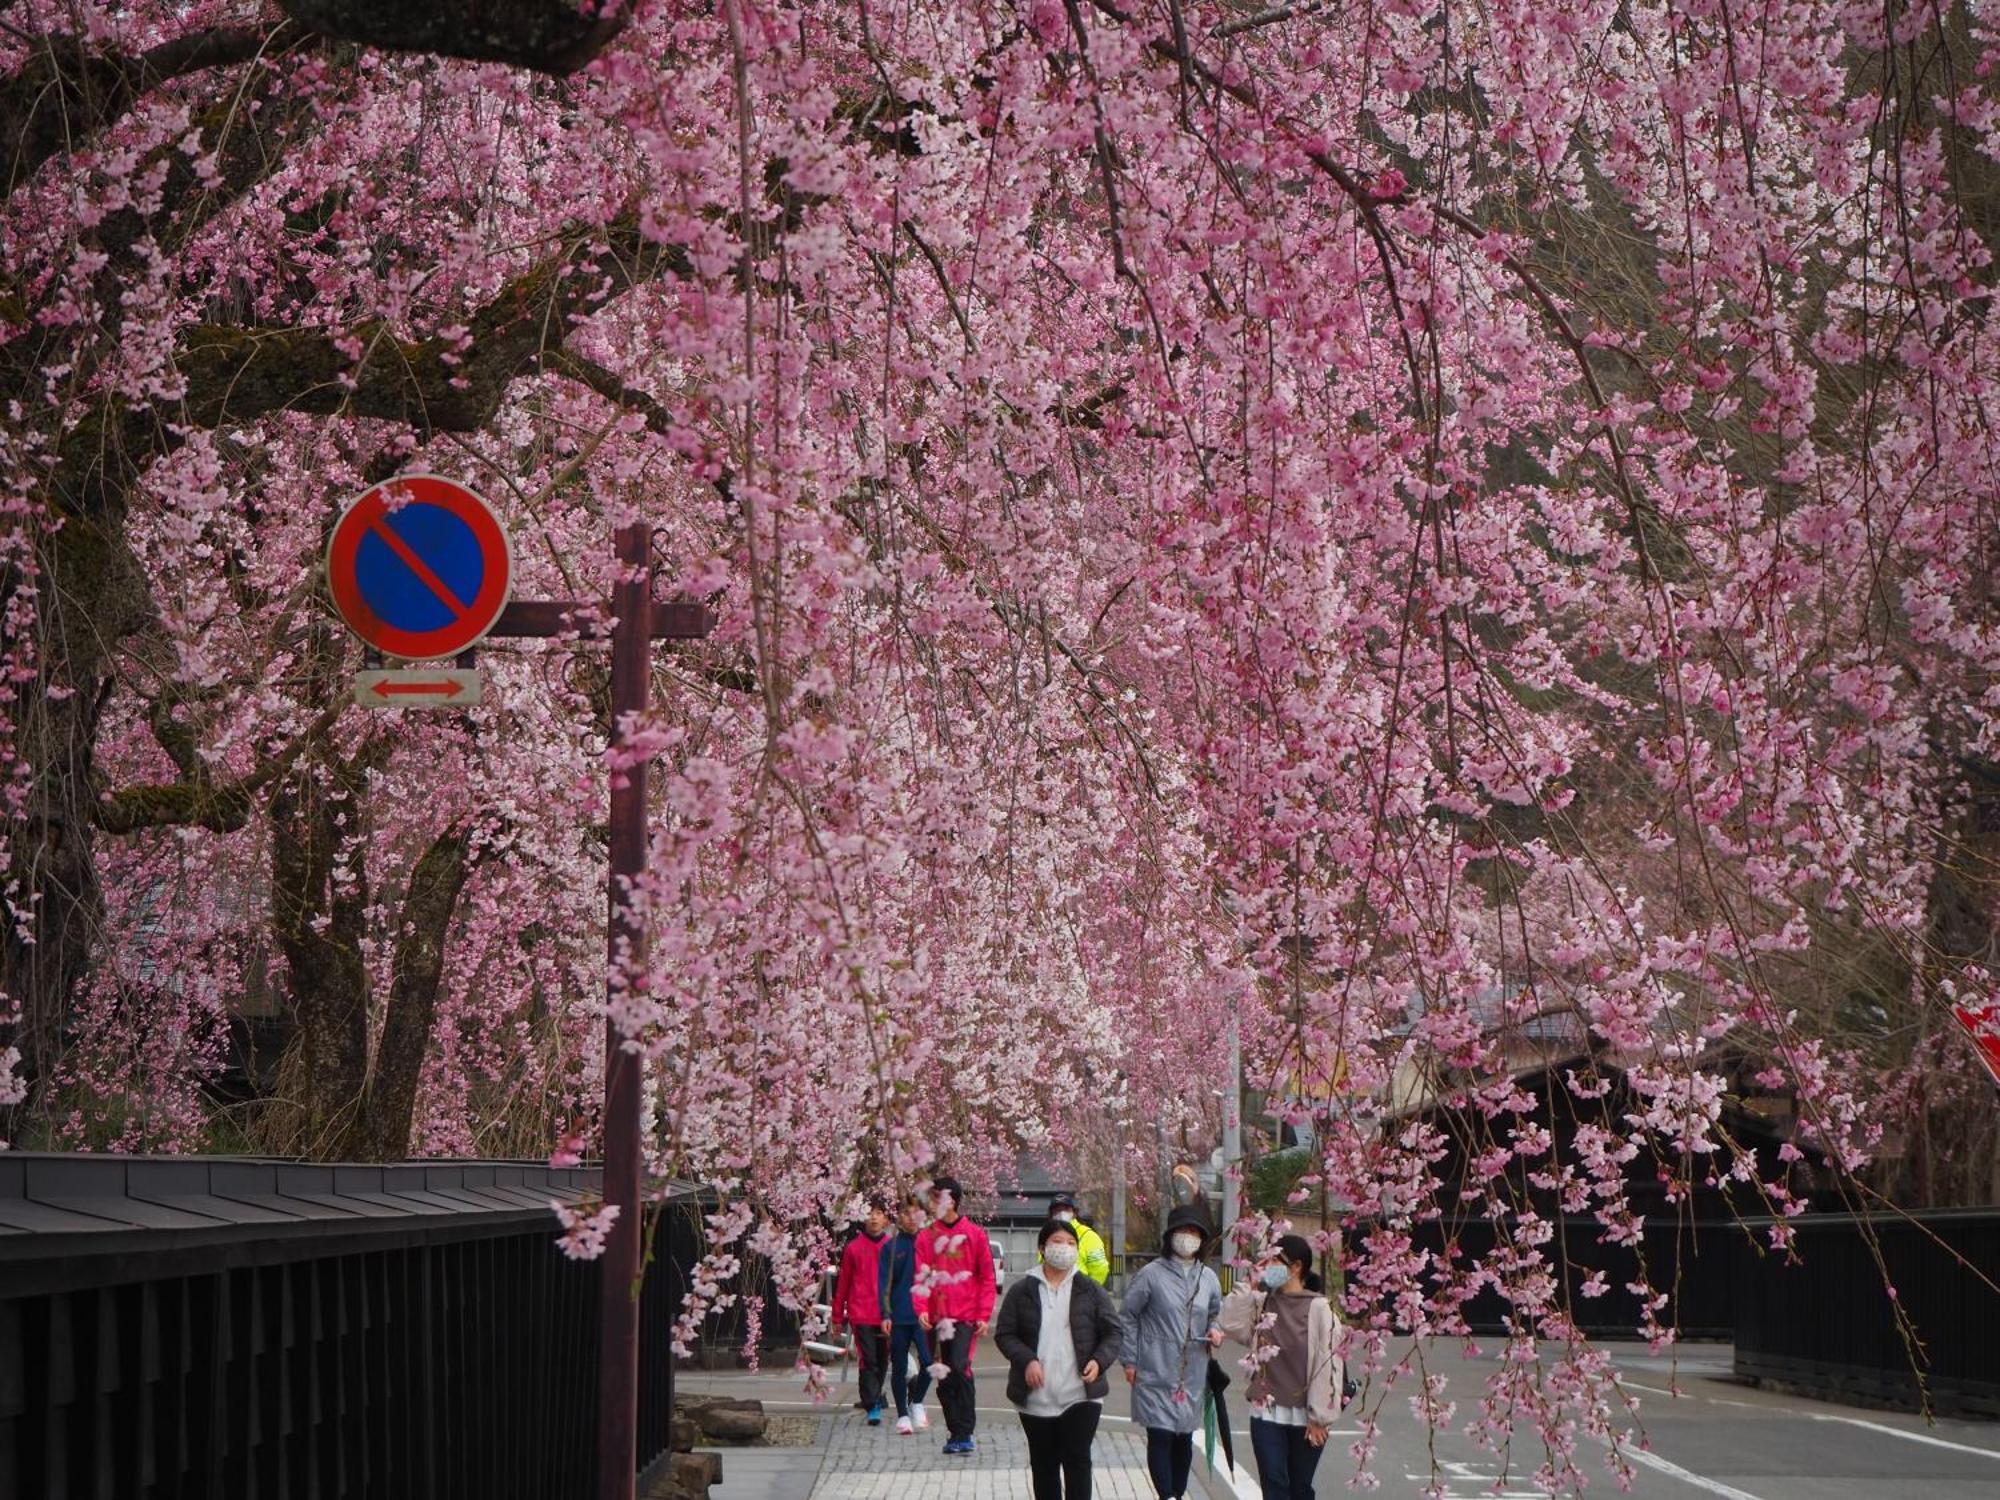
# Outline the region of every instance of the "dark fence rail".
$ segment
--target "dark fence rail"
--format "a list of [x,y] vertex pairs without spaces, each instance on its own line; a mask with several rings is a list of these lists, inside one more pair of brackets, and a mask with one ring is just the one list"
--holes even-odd
[[[584,1500],[593,1490],[600,1271],[561,1256],[549,1200],[572,1201],[595,1185],[594,1172],[495,1162],[331,1166],[225,1159],[0,1155],[0,1496],[361,1500],[464,1496],[468,1500]],[[641,1468],[666,1453],[671,1409],[669,1333],[691,1253],[685,1237],[664,1226],[642,1296]]]
[[[1562,1282],[1557,1299],[1580,1330],[1593,1337],[1631,1337],[1641,1327],[1640,1297],[1628,1288],[1642,1276],[1669,1300],[1658,1319],[1689,1339],[1729,1339],[1736,1316],[1732,1242],[1744,1239],[1744,1230],[1729,1220],[1647,1220],[1639,1247],[1616,1244],[1606,1239],[1604,1226],[1594,1219],[1573,1217],[1554,1220],[1556,1237],[1545,1249]],[[1483,1260],[1514,1230],[1511,1223],[1471,1217],[1457,1221],[1433,1221],[1412,1226],[1416,1246],[1434,1253],[1455,1253],[1455,1263],[1466,1267]],[[1512,1306],[1489,1286],[1464,1305],[1468,1323],[1477,1334],[1496,1334],[1504,1330]],[[1602,1273],[1602,1291],[1594,1297],[1583,1294],[1592,1273]],[[1361,1224],[1347,1232],[1350,1250],[1358,1247],[1369,1226]]]
[[[1935,1211],[1906,1218],[1813,1213],[1795,1221],[1798,1264],[1746,1242],[1738,1246],[1735,1268],[1739,1304],[1733,1368],[1739,1377],[1833,1399],[1912,1409],[1920,1404],[1919,1368],[1933,1408],[1947,1414],[2000,1416],[2000,1254],[2000,1210]],[[1914,1351],[1894,1316],[1899,1302],[1919,1344]]]

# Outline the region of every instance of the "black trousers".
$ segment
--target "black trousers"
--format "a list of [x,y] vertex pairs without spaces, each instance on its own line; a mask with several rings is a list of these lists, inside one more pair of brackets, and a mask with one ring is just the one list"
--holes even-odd
[[1193,1455],[1193,1433],[1177,1433],[1165,1429],[1147,1428],[1147,1457],[1149,1473],[1160,1500],[1179,1500],[1186,1496]]
[[858,1325],[853,1329],[859,1367],[859,1400],[871,1412],[883,1405],[884,1380],[887,1370],[889,1335],[878,1325]]
[[938,1358],[947,1368],[947,1373],[938,1384],[938,1396],[950,1438],[954,1440],[973,1438],[976,1426],[976,1395],[971,1360],[975,1337],[972,1324],[961,1320],[954,1323],[952,1338],[935,1342]]
[[1091,1500],[1091,1449],[1101,1410],[1100,1403],[1083,1400],[1053,1417],[1020,1414],[1029,1452],[1033,1500]]
[[1267,1500],[1314,1500],[1314,1475],[1324,1448],[1312,1446],[1307,1440],[1307,1428],[1276,1423],[1252,1416],[1250,1430],[1260,1486]]
[[[912,1403],[921,1405],[933,1381],[928,1369],[931,1359],[928,1336],[920,1324],[896,1322],[893,1326],[889,1355],[891,1388],[899,1416],[910,1417]],[[907,1375],[908,1354],[914,1347],[920,1367],[914,1379]]]

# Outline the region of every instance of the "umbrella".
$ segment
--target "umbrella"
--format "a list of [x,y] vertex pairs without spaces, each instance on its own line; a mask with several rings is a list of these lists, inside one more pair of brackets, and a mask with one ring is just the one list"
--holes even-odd
[[1204,1416],[1205,1453],[1209,1466],[1213,1471],[1216,1443],[1219,1435],[1226,1462],[1233,1475],[1234,1469],[1233,1438],[1230,1427],[1226,1402],[1223,1393],[1232,1381],[1219,1360],[1211,1358],[1208,1364],[1207,1389]]

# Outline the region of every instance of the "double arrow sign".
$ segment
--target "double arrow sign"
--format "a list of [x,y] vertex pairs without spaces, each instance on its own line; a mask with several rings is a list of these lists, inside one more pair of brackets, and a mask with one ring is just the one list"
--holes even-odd
[[364,670],[355,674],[355,700],[360,706],[374,708],[451,706],[466,707],[477,705],[481,700],[481,678],[476,670],[436,668],[409,668],[394,670]]

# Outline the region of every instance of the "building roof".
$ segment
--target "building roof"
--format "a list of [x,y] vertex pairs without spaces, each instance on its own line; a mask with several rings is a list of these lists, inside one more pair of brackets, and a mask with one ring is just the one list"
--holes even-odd
[[[207,1255],[220,1245],[256,1246],[268,1259],[310,1254],[330,1235],[353,1239],[361,1249],[399,1234],[427,1234],[449,1221],[548,1222],[552,1202],[573,1203],[599,1189],[598,1167],[552,1168],[544,1162],[477,1160],[368,1164],[338,1164],[235,1157],[10,1152],[0,1155],[0,1278],[11,1290],[31,1279],[67,1276],[112,1256],[129,1268],[142,1268],[174,1255]],[[678,1201],[693,1196],[693,1187],[675,1183],[669,1195]]]
[[1051,1169],[1045,1161],[1031,1154],[1024,1154],[1016,1160],[1014,1170],[998,1186],[996,1193],[981,1206],[991,1205],[985,1216],[987,1221],[1039,1224],[1049,1218],[1051,1199],[1061,1191],[1078,1191],[1072,1179]]

